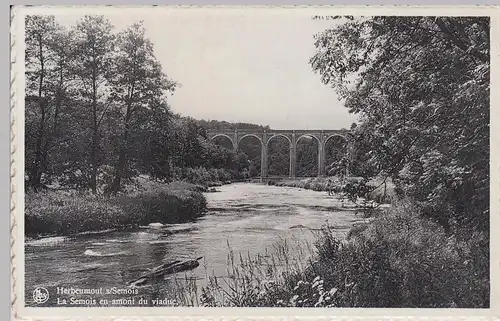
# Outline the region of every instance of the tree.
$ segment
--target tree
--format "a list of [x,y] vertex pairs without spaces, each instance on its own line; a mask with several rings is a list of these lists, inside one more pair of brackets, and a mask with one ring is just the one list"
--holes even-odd
[[107,188],[107,193],[117,193],[121,187],[121,182],[126,172],[129,154],[128,150],[130,146],[129,140],[131,131],[140,129],[142,124],[148,119],[144,115],[149,115],[156,109],[151,109],[151,105],[163,106],[162,102],[166,91],[172,92],[178,84],[166,78],[160,64],[155,58],[151,41],[146,38],[145,31],[141,23],[135,23],[118,35],[116,45],[118,49],[114,61],[113,77],[110,78],[111,94],[110,101],[118,105],[123,115],[123,120],[120,127],[121,135],[118,150],[118,159],[114,168],[114,178],[111,184]]
[[322,81],[336,89],[350,111],[361,116],[361,122],[355,130],[355,139],[358,151],[355,155],[364,157],[355,159],[358,164],[364,162],[370,166],[364,172],[373,176],[392,177],[400,194],[415,199],[425,208],[424,213],[436,220],[449,231],[455,231],[460,228],[472,228],[487,232],[489,225],[489,17],[372,17],[356,19],[350,17],[342,24],[318,34],[315,43],[317,51],[310,62],[314,71],[320,73]]
[[108,86],[108,81],[112,76],[112,63],[115,41],[115,37],[112,32],[113,28],[112,24],[102,16],[85,16],[82,20],[78,22],[74,31],[74,35],[76,44],[74,71],[80,82],[80,94],[86,102],[83,107],[86,112],[87,119],[81,120],[89,123],[90,133],[90,152],[88,156],[89,162],[89,167],[83,169],[88,172],[88,184],[93,193],[97,193],[97,179],[99,167],[103,162],[103,157],[101,149],[101,126],[111,106],[107,101],[109,94]]
[[27,83],[26,90],[26,128],[30,135],[26,135],[26,148],[27,170],[29,178],[28,185],[37,190],[43,185],[42,176],[48,173],[50,165],[48,157],[50,150],[56,147],[55,140],[59,137],[63,107],[68,98],[68,88],[71,84],[71,77],[69,73],[69,62],[71,58],[72,43],[70,34],[66,29],[57,24],[53,16],[26,16],[26,79]]

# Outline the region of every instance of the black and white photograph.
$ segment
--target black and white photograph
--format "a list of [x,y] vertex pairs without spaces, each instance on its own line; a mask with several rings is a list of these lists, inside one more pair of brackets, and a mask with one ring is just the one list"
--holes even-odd
[[24,31],[23,81],[21,150],[24,169],[17,190],[25,200],[16,217],[22,233],[22,301],[27,308],[168,308],[172,307],[333,308],[397,308],[488,309],[493,306],[490,255],[490,35],[492,19],[487,13],[454,15],[389,14],[332,15],[332,10],[213,8],[123,7],[86,7],[61,9],[56,7],[26,12],[20,22]]

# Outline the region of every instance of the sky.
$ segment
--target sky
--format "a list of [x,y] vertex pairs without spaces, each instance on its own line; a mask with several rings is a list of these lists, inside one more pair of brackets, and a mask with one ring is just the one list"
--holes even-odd
[[[251,14],[239,10],[181,10],[165,11],[160,9],[132,10],[108,11],[103,13],[119,31],[134,22],[143,20],[148,36],[154,44],[155,54],[168,77],[182,84],[169,99],[169,104],[174,112],[197,119],[220,120],[268,125],[274,129],[332,129],[349,128],[356,118],[349,114],[343,103],[339,101],[335,91],[322,83],[318,74],[313,73],[308,60],[315,52],[313,35],[334,25],[330,20],[313,20],[310,16],[280,11],[261,11]],[[55,13],[56,20],[66,26],[74,25],[85,13],[80,9]]]

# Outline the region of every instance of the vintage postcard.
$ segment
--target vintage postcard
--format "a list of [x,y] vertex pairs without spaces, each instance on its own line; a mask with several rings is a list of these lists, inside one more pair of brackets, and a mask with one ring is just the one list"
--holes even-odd
[[317,7],[49,6],[13,7],[12,12],[12,232],[14,315],[18,320],[79,319],[188,318],[193,319],[383,317],[500,317],[498,233],[493,233],[499,222],[499,96],[498,92],[500,17],[497,7]]

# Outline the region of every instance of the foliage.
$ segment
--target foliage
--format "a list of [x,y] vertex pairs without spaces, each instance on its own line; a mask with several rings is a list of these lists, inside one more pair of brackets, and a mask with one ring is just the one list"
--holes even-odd
[[[118,196],[114,201],[121,205],[124,211],[130,219],[131,223],[139,225],[145,225],[152,222],[169,223],[181,223],[189,221],[202,215],[206,209],[206,201],[201,193],[190,188],[183,187],[182,185],[175,184],[163,185],[153,184],[146,188],[136,192]],[[137,214],[142,212],[142,216]]]
[[467,242],[446,235],[441,227],[427,219],[419,218],[420,209],[409,203],[401,203],[377,218],[360,234],[348,243],[342,243],[334,239],[327,230],[318,246],[318,262],[312,265],[309,278],[318,274],[325,279],[326,288],[334,286],[338,289],[335,300],[337,306],[374,307],[489,307],[489,284],[486,279],[489,272],[487,255],[477,255],[478,245],[487,242],[484,235],[477,234]]
[[62,235],[80,232],[110,229],[119,227],[126,223],[129,219],[120,207],[96,196],[85,195],[81,194],[67,194],[60,192],[45,191],[37,193],[27,193],[25,200],[25,233],[27,236],[49,234]]
[[46,234],[65,235],[90,231],[99,231],[107,229],[122,228],[129,226],[146,225],[153,222],[170,223],[186,222],[203,214],[206,208],[206,201],[201,193],[195,190],[194,186],[182,184],[171,184],[147,183],[143,182],[139,190],[123,195],[108,197],[98,196],[75,192],[47,191],[26,194],[25,221],[25,233],[29,236],[48,235]]
[[[68,30],[59,26],[53,16],[28,16],[26,22],[26,76],[27,80],[26,101],[26,158],[27,189],[38,191],[45,188],[66,188],[84,191],[90,190],[95,194],[115,194],[120,192],[138,176],[145,174],[157,180],[191,179],[202,184],[208,183],[248,177],[249,163],[244,153],[224,149],[207,140],[204,125],[215,126],[216,122],[199,121],[173,114],[167,102],[167,94],[172,93],[180,85],[165,75],[154,54],[154,49],[141,23],[134,23],[124,30],[115,32],[110,22],[102,16],[93,15],[84,17]],[[208,178],[195,177],[195,174],[175,175],[179,168],[204,168],[195,170],[209,172]],[[261,127],[249,124],[236,124],[240,126]]]
[[369,177],[381,174],[394,180],[401,196],[412,197],[425,207],[424,213],[437,221],[450,232],[466,226],[484,232],[488,232],[489,222],[489,33],[489,17],[365,17],[350,19],[317,35],[315,44],[318,52],[311,59],[312,68],[320,74],[323,82],[335,88],[351,112],[360,115],[361,122],[355,129],[355,151],[354,171]]
[[[165,92],[172,92],[178,84],[167,79],[154,55],[152,42],[145,35],[145,30],[141,23],[136,23],[118,34],[116,43],[117,49],[114,59],[113,72],[115,76],[110,81],[111,93],[110,102],[120,106],[123,121],[120,125],[121,136],[118,151],[118,157],[115,166],[113,183],[106,190],[111,193],[117,193],[121,188],[121,181],[126,174],[131,151],[135,150],[136,145],[132,143],[132,139],[137,131],[141,131],[150,118],[154,118],[158,108],[167,108],[163,102]],[[133,141],[137,142],[138,138]]]
[[35,189],[40,189],[42,185],[42,177],[44,173],[50,173],[54,170],[50,165],[51,151],[60,144],[66,142],[62,138],[63,134],[68,129],[60,125],[69,118],[63,106],[70,107],[67,100],[75,94],[70,84],[73,80],[70,75],[70,61],[73,57],[70,49],[73,45],[71,33],[58,25],[53,16],[26,16],[26,67],[25,71],[26,79],[26,136],[25,147],[30,152],[26,154],[26,171],[28,175],[28,183]]
[[361,180],[363,181],[353,182],[348,182],[344,185],[342,187],[342,192],[343,192],[349,201],[355,202],[359,196],[365,197],[366,198],[368,193],[373,189],[369,186],[365,180]]
[[215,168],[207,169],[203,167],[191,168],[175,168],[173,176],[175,180],[184,181],[205,186],[221,185],[230,181],[235,178],[235,174],[223,168]]

